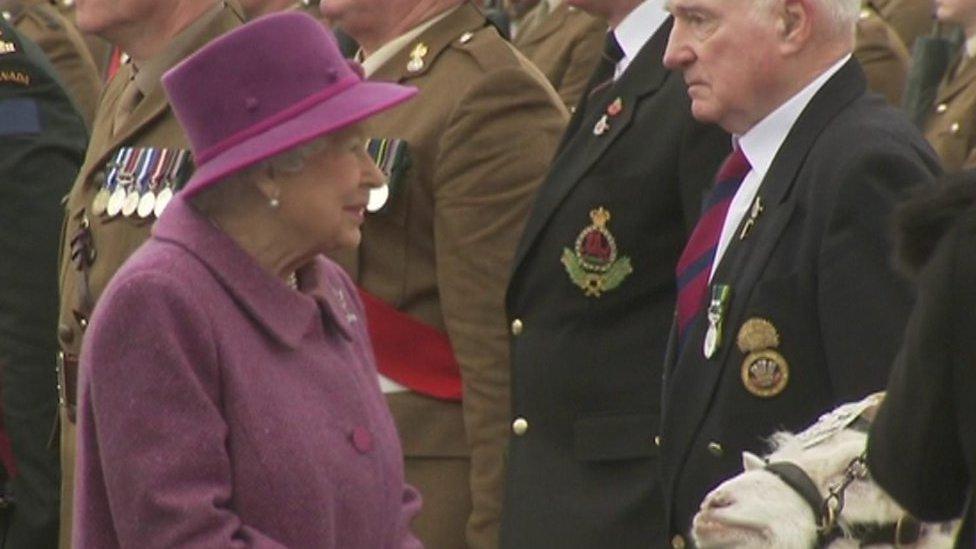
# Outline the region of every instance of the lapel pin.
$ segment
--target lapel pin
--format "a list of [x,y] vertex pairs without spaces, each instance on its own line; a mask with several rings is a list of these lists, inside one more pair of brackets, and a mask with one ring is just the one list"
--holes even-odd
[[596,136],[601,136],[607,132],[610,128],[607,115],[605,114],[595,123],[593,130],[593,134]]
[[748,235],[765,209],[763,204],[762,197],[757,195],[750,210],[749,216],[743,226],[739,236],[739,240],[744,240]]
[[410,59],[407,65],[407,70],[411,72],[417,72],[423,69],[425,65],[424,57],[428,54],[428,47],[422,42],[417,44],[409,54]]
[[623,102],[621,98],[617,97],[614,101],[609,104],[606,110],[606,114],[610,117],[616,117],[622,112],[623,108]]

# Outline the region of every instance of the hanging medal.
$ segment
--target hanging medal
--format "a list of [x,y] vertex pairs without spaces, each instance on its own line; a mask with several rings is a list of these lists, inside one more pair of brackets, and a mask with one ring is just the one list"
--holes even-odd
[[135,149],[130,148],[126,156],[125,162],[115,175],[112,189],[112,193],[107,204],[106,213],[109,218],[114,218],[121,213],[127,193],[127,190],[134,179],[134,172],[139,154]]
[[711,359],[722,344],[722,335],[724,320],[731,293],[731,289],[729,285],[721,284],[713,284],[711,291],[711,297],[707,311],[708,326],[703,343],[703,353],[706,359]]
[[137,211],[141,195],[142,189],[145,184],[152,161],[155,153],[153,149],[145,148],[139,150],[139,158],[135,172],[135,177],[127,190],[122,209],[122,215],[125,217],[132,217]]

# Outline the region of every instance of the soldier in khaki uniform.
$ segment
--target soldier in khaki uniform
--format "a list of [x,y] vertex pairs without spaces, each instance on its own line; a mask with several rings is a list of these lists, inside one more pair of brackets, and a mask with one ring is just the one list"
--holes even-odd
[[937,16],[940,22],[958,25],[964,30],[965,39],[956,58],[950,65],[938,89],[934,103],[923,125],[924,134],[941,158],[945,171],[952,172],[965,168],[976,167],[976,63],[973,59],[976,55],[976,14],[971,6],[971,0],[945,0],[938,3]]
[[553,85],[568,108],[573,108],[577,103],[601,55],[603,41],[608,29],[607,23],[567,4],[562,0],[542,0],[523,20],[521,32],[513,39],[513,44],[541,70]]
[[[131,54],[132,58],[108,85],[97,112],[85,161],[67,199],[60,270],[60,307],[58,337],[61,346],[60,369],[62,476],[62,516],[61,547],[70,545],[75,432],[74,422],[77,363],[90,313],[106,284],[119,267],[147,237],[166,192],[175,192],[189,174],[186,137],[168,106],[160,80],[164,72],[214,38],[243,23],[243,11],[235,0],[173,0],[164,3],[157,0],[87,0],[77,12],[80,29],[99,34]],[[124,195],[125,208],[116,211],[117,201],[104,201],[110,193],[114,199],[117,193]],[[141,207],[150,191],[156,198],[154,208]],[[140,206],[130,212],[131,201]]]
[[70,21],[65,18],[49,0],[0,0],[0,12],[18,31],[38,45],[44,52],[84,118],[87,125],[91,127],[102,86],[98,70],[82,36]]
[[856,27],[856,43],[853,55],[861,64],[867,78],[869,89],[881,94],[893,106],[900,106],[905,89],[910,59],[910,54],[893,28],[881,18],[873,3],[867,1],[862,7]]
[[[93,34],[82,34],[85,43],[97,67],[99,76],[102,82],[106,82],[109,79],[107,73],[113,54],[113,47],[109,42],[102,38]],[[54,3],[63,16],[76,26],[75,5],[75,0],[48,0]]]
[[[365,124],[370,136],[395,139],[382,148],[393,166],[409,164],[402,170],[393,169],[387,204],[364,222],[362,246],[356,256],[338,258],[363,291],[383,386],[404,446],[407,482],[421,490],[425,506],[412,528],[428,548],[497,548],[509,410],[509,359],[503,297],[515,248],[537,188],[543,178],[568,117],[560,99],[545,78],[493,28],[475,6],[460,0],[332,0],[322,3],[323,14],[362,45],[365,71],[371,79],[397,82],[418,87],[420,92],[409,104],[371,119]],[[397,347],[394,340],[407,334],[407,343]],[[430,366],[438,360],[441,371]]]

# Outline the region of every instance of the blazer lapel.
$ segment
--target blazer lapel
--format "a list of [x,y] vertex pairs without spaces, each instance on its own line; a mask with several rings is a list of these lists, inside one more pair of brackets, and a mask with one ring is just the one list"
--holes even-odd
[[665,387],[669,400],[681,403],[679,407],[665,408],[679,411],[663,419],[665,437],[679,452],[670,454],[676,461],[669,468],[685,459],[698,426],[706,415],[724,368],[728,367],[729,354],[735,345],[734,339],[736,331],[743,321],[751,293],[760,278],[773,251],[795,210],[796,198],[792,193],[800,170],[811,148],[825,127],[850,103],[866,92],[865,77],[859,66],[852,60],[843,66],[817,93],[794,124],[759,188],[757,195],[762,198],[765,208],[748,237],[742,240],[738,238],[746,219],[742,220],[712,279],[712,283],[728,284],[731,289],[731,301],[724,324],[723,344],[715,357],[702,364],[701,346],[707,326],[703,314],[691,325],[681,353],[674,353],[673,369]]
[[[663,85],[670,73],[661,63],[673,20],[669,18],[648,41],[620,79],[612,85],[606,100],[601,104],[596,103],[575,114],[569,128],[575,128],[573,136],[567,135],[565,144],[557,155],[537,198],[516,252],[513,273],[517,270],[528,251],[560,204],[614,142],[626,133],[642,100],[651,95]],[[608,129],[597,136],[596,125],[607,112],[607,107],[618,98],[622,101],[622,110],[614,116],[607,116]]]

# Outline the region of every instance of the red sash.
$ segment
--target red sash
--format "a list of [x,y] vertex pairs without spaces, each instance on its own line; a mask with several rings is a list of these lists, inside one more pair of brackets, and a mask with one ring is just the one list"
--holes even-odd
[[379,372],[388,378],[418,393],[444,400],[461,401],[462,393],[460,372],[448,336],[444,333],[407,315],[380,299],[359,288],[359,292],[365,308],[369,333],[376,357]]

